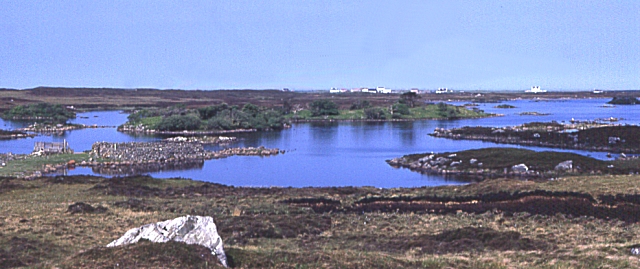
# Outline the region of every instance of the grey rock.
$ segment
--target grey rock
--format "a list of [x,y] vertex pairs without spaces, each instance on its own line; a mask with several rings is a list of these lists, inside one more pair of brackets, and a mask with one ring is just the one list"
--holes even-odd
[[524,164],[520,164],[512,166],[512,171],[517,172],[526,172],[528,171],[528,167]]
[[572,170],[573,168],[573,162],[572,160],[568,160],[563,162],[562,162],[557,165],[556,165],[554,169],[558,171],[563,171]]
[[108,244],[107,247],[113,247],[135,243],[142,239],[146,239],[153,242],[162,243],[170,241],[183,242],[187,244],[194,244],[201,245],[210,249],[213,254],[217,256],[222,265],[227,266],[227,259],[223,247],[222,239],[219,235],[212,217],[206,216],[192,216],[188,215],[174,219],[145,225],[140,227],[131,229],[118,239]]

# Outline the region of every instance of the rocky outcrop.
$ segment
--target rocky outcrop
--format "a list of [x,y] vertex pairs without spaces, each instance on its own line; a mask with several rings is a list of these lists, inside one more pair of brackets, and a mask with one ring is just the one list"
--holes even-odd
[[188,142],[192,143],[211,144],[227,144],[238,141],[237,137],[215,136],[205,136],[199,137],[193,136],[189,137],[179,136],[163,139],[163,141],[172,142]]
[[210,249],[212,253],[217,256],[222,265],[227,266],[227,259],[223,247],[222,239],[219,235],[212,217],[206,216],[192,216],[188,215],[174,219],[145,225],[140,227],[131,229],[118,239],[108,244],[107,247],[113,247],[135,243],[142,239],[146,239],[152,242],[159,243],[164,243],[170,241],[183,242],[187,244],[194,244],[201,245]]

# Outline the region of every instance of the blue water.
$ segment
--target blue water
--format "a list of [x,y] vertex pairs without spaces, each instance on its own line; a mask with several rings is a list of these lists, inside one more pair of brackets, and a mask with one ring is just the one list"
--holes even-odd
[[[451,128],[466,126],[509,126],[535,121],[549,121],[590,120],[610,117],[625,118],[618,123],[629,124],[640,124],[640,106],[619,106],[612,108],[600,107],[608,100],[602,99],[538,102],[523,100],[503,102],[518,107],[514,109],[502,109],[492,108],[498,104],[480,104],[479,108],[488,112],[501,113],[506,116],[492,118],[442,121],[384,122],[298,123],[283,131],[237,134],[241,141],[230,146],[262,146],[287,150],[286,154],[269,157],[236,157],[206,161],[201,169],[165,171],[149,173],[156,178],[181,177],[238,186],[372,186],[385,188],[447,185],[461,183],[438,176],[427,176],[404,169],[396,169],[387,165],[385,160],[412,153],[437,152],[447,152],[488,147],[518,147],[511,145],[501,145],[487,142],[450,140],[428,136],[436,127]],[[95,141],[121,142],[161,140],[159,137],[129,135],[117,132],[115,128],[73,130],[61,136],[38,136],[32,139],[10,140],[0,141],[0,152],[31,153],[34,141],[61,141],[65,138],[75,151],[89,150]],[[127,115],[114,111],[82,113],[73,122],[80,123],[116,126],[125,122]],[[571,150],[563,150],[607,160],[606,153]],[[90,168],[76,168],[67,174],[93,174]],[[519,116],[518,113],[530,111],[552,114],[547,116]],[[0,121],[0,126],[6,129],[18,127],[16,123]],[[552,149],[532,147],[519,147],[539,151]],[[219,146],[210,146],[210,150],[218,150]]]

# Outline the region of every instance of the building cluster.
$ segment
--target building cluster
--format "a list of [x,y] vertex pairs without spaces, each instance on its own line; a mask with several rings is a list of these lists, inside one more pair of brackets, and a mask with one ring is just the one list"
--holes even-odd
[[364,87],[362,88],[355,88],[349,89],[341,88],[343,89],[332,88],[330,89],[330,93],[345,93],[349,92],[356,93],[356,92],[371,93],[388,94],[392,93],[392,90],[388,88],[383,87],[371,88]]

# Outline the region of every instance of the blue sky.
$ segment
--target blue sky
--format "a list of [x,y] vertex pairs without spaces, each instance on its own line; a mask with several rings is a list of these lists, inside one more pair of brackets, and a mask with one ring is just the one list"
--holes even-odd
[[543,89],[586,90],[595,88],[613,90],[640,89],[640,1],[473,1],[382,1],[376,0],[354,1],[245,1],[241,0],[189,1],[18,1],[0,0],[0,88],[29,88],[38,86],[208,89],[257,88],[327,89],[333,87],[437,88],[442,87],[470,90],[523,90],[539,84]]

